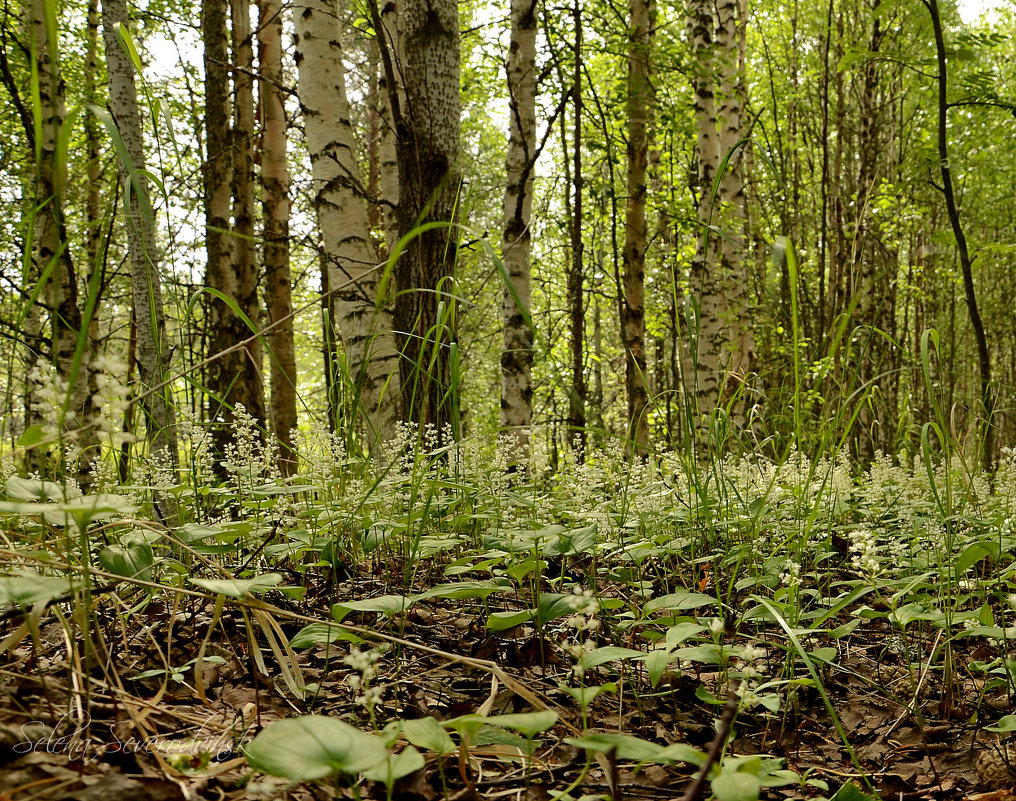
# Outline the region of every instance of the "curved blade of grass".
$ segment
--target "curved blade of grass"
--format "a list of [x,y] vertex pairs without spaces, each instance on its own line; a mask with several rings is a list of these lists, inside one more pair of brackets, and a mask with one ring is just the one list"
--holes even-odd
[[871,791],[876,792],[868,777],[867,773],[861,764],[850,742],[847,734],[834,708],[818,672],[815,667],[813,662],[792,628],[786,620],[769,600],[755,595],[755,600],[765,607],[784,631],[808,670],[819,692],[825,706],[831,717],[838,734],[849,754],[852,762]]

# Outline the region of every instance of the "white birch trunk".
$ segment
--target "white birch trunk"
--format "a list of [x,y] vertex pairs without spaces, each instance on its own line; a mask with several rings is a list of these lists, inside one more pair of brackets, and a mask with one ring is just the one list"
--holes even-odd
[[325,253],[331,297],[330,310],[337,337],[343,344],[349,377],[353,381],[366,426],[367,441],[373,453],[378,454],[378,446],[393,435],[398,416],[399,388],[398,355],[395,347],[391,314],[385,305],[377,306],[380,273],[369,238],[368,216],[346,93],[340,27],[335,0],[297,0],[293,10],[296,33],[299,91],[311,161],[316,211]]
[[[127,229],[136,333],[141,405],[145,415],[147,439],[152,462],[175,477],[178,468],[176,420],[168,380],[170,351],[162,299],[154,218],[144,175],[145,163],[141,124],[132,65],[123,49],[118,32],[119,25],[128,25],[126,0],[103,0],[103,28],[107,68],[110,84],[110,107],[131,163],[124,166],[124,178],[130,185]],[[156,502],[163,522],[171,526],[176,523],[177,509],[173,495],[158,492]]]
[[66,395],[58,415],[64,455],[70,456],[83,447],[91,455],[86,436],[90,433],[77,430],[82,426],[90,359],[86,348],[76,357],[82,315],[78,303],[78,283],[65,225],[63,205],[66,182],[66,154],[60,152],[61,133],[66,117],[56,31],[51,29],[42,0],[31,0],[28,8],[32,53],[34,57],[39,97],[36,155],[36,203],[34,241],[34,279],[46,281],[44,295],[50,314],[51,359]]
[[285,105],[282,60],[282,0],[259,0],[259,95],[262,112],[261,169],[265,251],[264,257],[266,295],[269,319],[272,327],[267,338],[271,348],[271,397],[270,414],[272,429],[279,443],[279,469],[282,476],[290,476],[296,472],[297,460],[292,433],[297,425],[296,371],[289,241],[289,220],[290,214]]
[[755,348],[748,312],[748,273],[742,260],[741,245],[744,222],[744,195],[739,153],[733,153],[717,185],[716,179],[723,160],[742,137],[743,91],[740,81],[740,40],[744,33],[738,0],[722,0],[718,3],[694,0],[689,9],[689,23],[696,66],[695,101],[697,132],[700,237],[690,276],[691,292],[698,306],[697,327],[688,332],[689,348],[684,380],[695,382],[684,389],[693,395],[700,420],[708,420],[735,396],[740,396],[730,410],[735,422],[745,422],[749,403],[746,382],[754,368]]
[[531,329],[531,220],[534,166],[536,155],[536,58],[537,0],[511,0],[511,42],[506,66],[509,92],[509,138],[506,164],[507,178],[504,205],[503,260],[509,283],[503,293],[503,349],[501,359],[502,384],[501,403],[501,428],[513,439],[519,464],[525,465],[528,461],[532,405],[531,371],[533,359],[533,333]]

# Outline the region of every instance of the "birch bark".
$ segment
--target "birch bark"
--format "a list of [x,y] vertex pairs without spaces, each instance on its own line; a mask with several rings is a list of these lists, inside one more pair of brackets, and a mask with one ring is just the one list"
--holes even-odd
[[503,260],[509,283],[503,293],[503,347],[501,361],[502,384],[501,401],[501,428],[513,439],[518,463],[524,465],[528,462],[533,390],[531,383],[533,356],[533,333],[531,327],[531,239],[530,222],[532,209],[533,173],[536,156],[536,56],[537,0],[511,0],[511,40],[506,67],[509,93],[509,138],[506,165],[507,179],[504,203],[505,218],[502,245]]
[[[743,10],[738,0],[693,0],[689,7],[689,24],[696,67],[695,93],[698,163],[699,220],[700,236],[690,275],[691,294],[697,308],[697,315],[687,315],[696,323],[688,334],[687,366],[685,370],[686,392],[693,397],[699,420],[711,420],[721,407],[728,407],[732,420],[744,424],[750,402],[747,381],[754,369],[755,349],[749,313],[748,276],[740,251],[744,224],[744,196],[740,155],[734,148],[743,136],[742,42],[744,35]],[[720,167],[729,153],[727,167],[720,175]]]
[[[119,27],[129,25],[125,0],[103,0],[103,29],[106,60],[110,86],[110,107],[120,133],[130,164],[122,164],[125,181],[130,189],[126,192],[128,221],[127,230],[136,336],[136,355],[141,387],[141,406],[144,416],[151,461],[175,481],[178,466],[176,421],[169,378],[170,352],[163,303],[154,220],[146,177],[143,139],[133,69],[120,40]],[[175,500],[169,493],[157,492],[155,499],[158,511],[165,525],[173,526],[178,518]]]
[[349,379],[353,382],[357,403],[354,413],[362,412],[369,449],[377,456],[379,445],[392,436],[398,419],[399,381],[398,354],[395,348],[391,313],[384,303],[377,303],[380,273],[369,237],[368,216],[346,93],[341,32],[334,0],[297,0],[293,8],[299,72],[299,91],[312,170],[316,213],[323,244],[331,298],[330,314],[338,339],[342,341]]
[[651,0],[631,0],[630,9],[627,100],[628,130],[627,157],[628,161],[624,256],[624,292],[622,334],[626,358],[626,385],[628,404],[628,453],[644,457],[649,453],[649,395],[645,341],[645,260],[647,245],[646,201],[647,193],[647,171],[649,152],[648,119],[652,95],[650,72],[651,42]]
[[290,213],[286,123],[282,60],[282,0],[259,0],[259,94],[262,119],[261,146],[261,181],[264,223],[264,267],[268,317],[272,326],[268,338],[272,358],[270,362],[271,400],[270,414],[272,429],[279,444],[279,470],[283,477],[296,473],[297,461],[292,433],[297,425],[296,371],[289,241],[289,221]]

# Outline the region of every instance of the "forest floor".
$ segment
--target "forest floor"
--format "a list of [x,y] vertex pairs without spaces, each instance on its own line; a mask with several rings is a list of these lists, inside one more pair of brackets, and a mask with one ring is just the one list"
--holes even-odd
[[[68,646],[68,608],[51,607],[31,620],[36,632],[10,651],[0,673],[0,799],[125,800],[389,797],[385,782],[297,782],[256,773],[244,762],[242,749],[271,721],[309,712],[373,725],[349,684],[348,643],[319,643],[298,652],[297,667],[310,691],[299,701],[281,676],[277,651],[261,642],[263,673],[250,653],[252,614],[237,607],[223,611],[201,662],[200,691],[193,670],[215,612],[208,599],[184,597],[174,609],[154,600],[136,614],[105,604],[97,606],[92,627],[94,653]],[[567,788],[572,798],[680,799],[695,776],[694,764],[639,760],[621,747],[587,763],[584,750],[567,741],[595,733],[621,734],[660,744],[684,743],[707,749],[731,679],[706,653],[670,664],[654,687],[643,670],[614,660],[584,672],[584,684],[614,683],[590,702],[585,727],[577,702],[559,686],[576,683],[573,655],[558,642],[559,630],[524,625],[488,632],[486,605],[440,598],[397,614],[362,613],[360,624],[394,640],[377,663],[373,684],[384,691],[372,713],[379,726],[388,720],[431,717],[440,722],[478,711],[492,716],[546,709],[558,711],[559,720],[529,743],[517,734],[493,726],[447,754],[428,753],[424,766],[393,784],[391,797],[399,799],[548,799]],[[760,671],[786,680],[777,712],[760,705],[739,712],[725,759],[762,757],[751,766],[766,798],[826,797],[851,782],[885,799],[1010,799],[1016,779],[1015,755],[996,735],[982,731],[977,717],[1011,712],[1013,699],[1004,687],[990,688],[966,667],[990,659],[989,647],[975,638],[957,641],[950,656],[956,669],[947,686],[941,669],[930,665],[932,637],[908,660],[907,645],[885,620],[873,619],[838,638],[815,636],[809,650],[856,761],[852,759],[820,694],[788,645],[769,625],[745,625],[721,638],[732,655],[754,647]],[[307,618],[329,620],[328,604],[319,602],[271,612],[280,632],[295,638]],[[385,597],[377,581],[341,581],[328,596],[347,598]],[[822,625],[826,632],[850,624],[857,609],[846,606]],[[28,621],[11,616],[0,633],[8,638]],[[603,585],[598,591],[605,600],[624,589]],[[609,643],[618,633],[601,632]]]
[[[615,458],[576,467],[552,484],[519,489],[451,475],[445,458],[364,483],[343,477],[293,485],[250,484],[236,490],[236,513],[175,528],[172,542],[130,516],[129,496],[46,503],[43,483],[9,478],[0,513],[0,709],[0,801],[138,801],[344,798],[417,800],[672,799],[967,799],[1005,801],[1016,798],[1014,615],[1016,611],[1016,466],[998,474],[993,488],[931,469],[883,467],[857,479],[841,461],[790,470],[766,463],[727,465],[723,481],[624,468]],[[703,767],[709,780],[690,790]]]

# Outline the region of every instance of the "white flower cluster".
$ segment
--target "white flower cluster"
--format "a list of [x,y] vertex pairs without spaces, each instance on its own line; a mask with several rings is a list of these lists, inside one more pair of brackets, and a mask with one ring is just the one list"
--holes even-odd
[[852,554],[851,563],[854,568],[869,578],[874,578],[883,572],[880,558],[878,545],[874,534],[869,529],[858,529],[849,533],[850,549]]
[[574,642],[565,643],[564,648],[575,662],[571,672],[577,679],[581,679],[586,669],[581,663],[582,656],[596,649],[596,643],[593,636],[601,625],[596,616],[599,611],[599,603],[591,589],[576,586],[568,603],[573,612],[565,621],[565,625],[573,631]]
[[105,424],[104,432],[112,448],[117,449],[124,444],[135,441],[138,437],[123,430],[123,419],[129,403],[130,390],[120,377],[127,375],[127,367],[121,358],[109,355],[98,355],[93,362],[94,379],[97,389],[97,399],[103,415]]
[[373,716],[375,709],[382,699],[384,688],[373,684],[377,676],[377,664],[387,649],[383,647],[362,651],[354,646],[348,655],[343,658],[343,663],[353,671],[345,678],[345,682],[355,694],[354,702],[364,707]]
[[795,589],[800,586],[800,575],[801,567],[799,562],[792,557],[788,557],[785,562],[780,578],[782,584],[792,589]]
[[747,645],[743,650],[740,656],[740,683],[737,689],[737,693],[742,708],[751,708],[760,702],[756,692],[765,674],[759,668],[759,664],[767,655],[767,651],[754,645]]
[[74,412],[69,409],[64,417],[61,412],[66,398],[67,388],[66,382],[56,371],[52,364],[38,361],[33,367],[29,375],[29,381],[32,386],[30,395],[32,412],[37,420],[41,422],[43,438],[54,443],[61,437],[61,422],[66,426],[74,420]]

